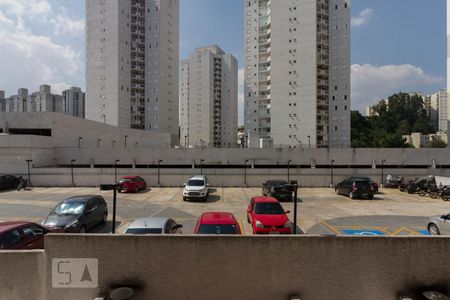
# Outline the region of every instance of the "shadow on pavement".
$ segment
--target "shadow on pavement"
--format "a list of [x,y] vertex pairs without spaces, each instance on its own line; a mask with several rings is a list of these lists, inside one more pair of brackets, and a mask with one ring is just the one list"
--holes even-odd
[[[102,233],[104,234],[113,232],[112,231],[112,221],[109,221],[105,224],[100,224],[90,229],[88,233]],[[117,229],[122,223],[118,221],[116,221],[116,231],[117,233]]]

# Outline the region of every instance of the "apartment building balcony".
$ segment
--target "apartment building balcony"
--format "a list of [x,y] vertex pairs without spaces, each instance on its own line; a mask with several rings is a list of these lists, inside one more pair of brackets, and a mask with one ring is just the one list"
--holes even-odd
[[261,120],[265,120],[267,123],[267,120],[269,120],[268,122],[270,123],[271,114],[268,111],[267,113],[267,109],[260,109],[258,113],[259,119]]
[[318,87],[328,87],[329,83],[327,80],[318,80],[317,83]]
[[270,91],[271,87],[271,85],[269,84],[259,84],[258,89],[260,91]]
[[270,28],[264,27],[266,28],[260,28],[258,32],[258,36],[261,37],[266,37],[270,35],[271,33],[271,28],[269,27]]

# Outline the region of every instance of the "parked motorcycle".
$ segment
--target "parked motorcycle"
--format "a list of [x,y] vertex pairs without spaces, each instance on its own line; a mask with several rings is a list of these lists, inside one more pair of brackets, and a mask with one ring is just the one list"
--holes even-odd
[[19,191],[23,189],[25,190],[28,184],[28,180],[23,178],[21,175],[19,178],[19,182],[17,187],[17,191]]

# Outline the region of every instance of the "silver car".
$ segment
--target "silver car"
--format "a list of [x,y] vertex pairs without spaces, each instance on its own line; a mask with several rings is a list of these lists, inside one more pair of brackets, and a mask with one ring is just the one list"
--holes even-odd
[[173,219],[162,217],[149,217],[137,219],[126,229],[125,234],[182,234],[183,225],[176,223]]
[[436,216],[430,217],[428,221],[428,225],[427,228],[431,235],[449,235],[450,233],[450,214],[446,214],[448,215]]

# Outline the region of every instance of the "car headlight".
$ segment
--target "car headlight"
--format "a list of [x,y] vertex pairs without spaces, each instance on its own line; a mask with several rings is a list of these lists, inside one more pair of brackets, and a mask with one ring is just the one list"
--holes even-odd
[[259,228],[264,228],[263,224],[261,224],[263,223],[258,220],[256,220],[255,223],[256,227]]
[[77,220],[79,219],[77,219],[73,221],[67,225],[66,224],[66,228],[72,228],[76,227],[81,223]]

